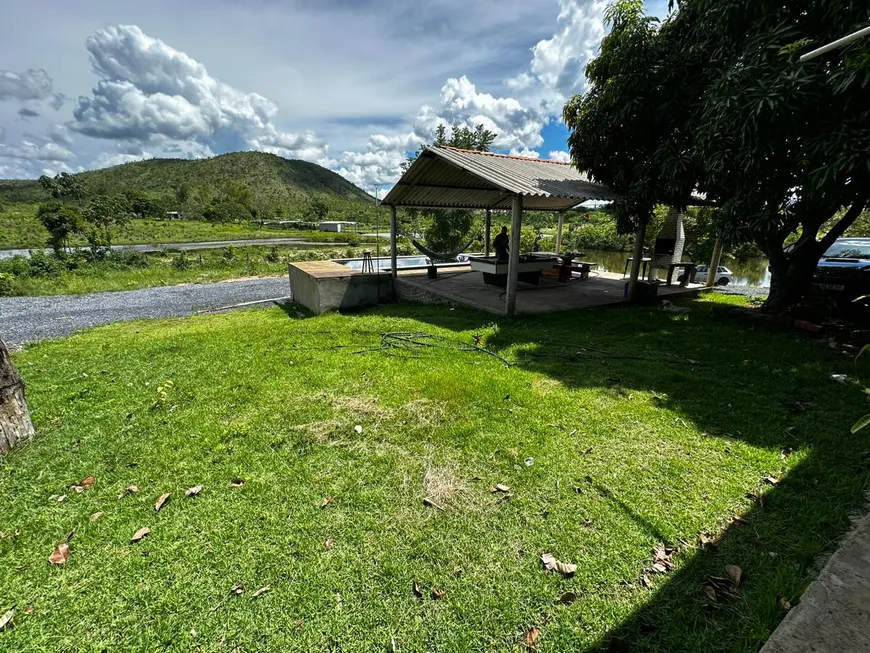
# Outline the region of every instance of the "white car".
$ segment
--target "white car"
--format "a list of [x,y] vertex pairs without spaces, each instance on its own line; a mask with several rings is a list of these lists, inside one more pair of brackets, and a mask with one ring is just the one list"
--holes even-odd
[[[726,267],[719,265],[715,278],[714,284],[718,286],[724,286],[729,284],[733,278],[733,272]],[[696,269],[695,282],[698,283],[706,283],[708,278],[709,266],[705,265],[698,265]],[[682,275],[677,280],[682,281]]]

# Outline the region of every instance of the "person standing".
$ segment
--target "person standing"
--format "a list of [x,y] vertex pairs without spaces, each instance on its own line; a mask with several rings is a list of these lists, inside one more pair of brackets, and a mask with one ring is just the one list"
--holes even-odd
[[502,226],[500,233],[493,239],[493,245],[496,257],[498,261],[508,260],[509,254],[510,239],[507,230],[507,226]]

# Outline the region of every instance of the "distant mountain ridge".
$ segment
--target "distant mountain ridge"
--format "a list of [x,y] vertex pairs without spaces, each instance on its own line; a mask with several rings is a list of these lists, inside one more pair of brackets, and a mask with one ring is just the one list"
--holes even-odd
[[[373,197],[335,172],[308,161],[285,159],[276,155],[262,152],[235,152],[204,159],[174,159],[158,158],[127,163],[107,168],[76,173],[85,185],[88,196],[121,192],[131,189],[159,195],[174,194],[178,187],[185,186],[190,190],[206,185],[218,188],[231,181],[244,183],[251,187],[254,200],[271,205],[295,203],[318,196],[329,196],[341,199],[375,203]],[[48,199],[36,180],[0,180],[0,192],[9,202],[36,202]]]

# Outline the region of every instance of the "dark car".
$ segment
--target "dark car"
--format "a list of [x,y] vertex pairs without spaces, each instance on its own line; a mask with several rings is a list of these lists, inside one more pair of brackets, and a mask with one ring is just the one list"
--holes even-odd
[[820,260],[813,278],[813,287],[824,294],[834,297],[842,302],[850,302],[859,296],[870,295],[870,238],[842,238],[835,241]]

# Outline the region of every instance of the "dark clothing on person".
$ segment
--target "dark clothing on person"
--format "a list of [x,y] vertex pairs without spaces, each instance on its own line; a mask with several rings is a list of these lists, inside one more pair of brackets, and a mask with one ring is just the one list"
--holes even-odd
[[503,231],[494,238],[493,243],[497,260],[507,260],[509,257],[509,252],[510,238],[506,232]]

